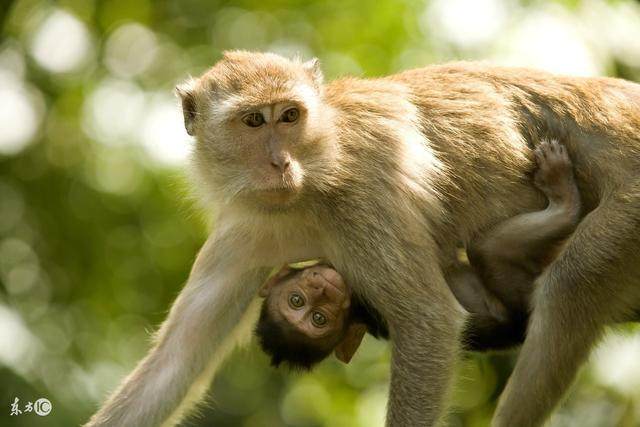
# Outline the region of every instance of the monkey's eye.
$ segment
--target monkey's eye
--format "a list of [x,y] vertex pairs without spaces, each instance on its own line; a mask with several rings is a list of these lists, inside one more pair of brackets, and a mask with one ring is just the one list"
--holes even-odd
[[245,115],[242,118],[243,123],[250,127],[258,127],[265,123],[265,122],[264,118],[262,114],[257,112],[253,112]]
[[297,309],[303,306],[304,306],[305,302],[303,297],[298,294],[294,293],[289,296],[289,304],[292,308]]
[[327,324],[327,320],[326,316],[321,313],[316,311],[317,312],[313,312],[312,317],[312,323],[317,327],[322,327]]
[[299,110],[296,108],[290,108],[283,112],[283,113],[281,117],[281,121],[285,123],[291,123],[296,122],[299,116]]

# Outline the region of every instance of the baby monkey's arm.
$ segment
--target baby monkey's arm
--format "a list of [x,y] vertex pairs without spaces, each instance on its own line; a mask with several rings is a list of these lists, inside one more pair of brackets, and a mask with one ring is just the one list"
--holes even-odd
[[[535,279],[554,258],[560,246],[574,231],[579,221],[581,206],[579,193],[575,183],[571,161],[564,146],[556,141],[543,142],[534,151],[538,166],[534,179],[536,185],[548,198],[548,206],[543,210],[519,215],[502,222],[472,242],[467,249],[468,258],[473,269],[478,276],[482,289],[476,293],[477,298],[488,302],[484,304],[475,301],[471,310],[472,315],[465,332],[467,348],[475,350],[498,349],[520,344],[524,338],[528,317],[530,300]],[[484,306],[484,310],[472,310]]]

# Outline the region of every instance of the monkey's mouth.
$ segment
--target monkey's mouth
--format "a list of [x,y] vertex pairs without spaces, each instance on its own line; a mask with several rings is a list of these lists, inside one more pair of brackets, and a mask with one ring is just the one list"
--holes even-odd
[[273,194],[288,193],[294,194],[299,192],[302,186],[302,181],[301,177],[294,176],[293,174],[286,174],[278,176],[272,176],[266,177],[257,181],[257,185],[254,187],[256,192],[260,192],[266,194],[275,193]]
[[255,199],[258,203],[269,206],[277,206],[288,205],[295,200],[302,190],[303,184],[303,174],[292,172],[281,174],[262,173],[254,175],[252,188],[248,188],[251,197]]
[[270,193],[294,193],[298,191],[300,187],[294,180],[282,178],[278,177],[277,179],[265,179],[257,183],[254,188],[254,192],[259,192],[267,194]]
[[257,189],[253,192],[256,198],[265,203],[273,205],[276,204],[288,204],[294,200],[298,194],[298,189],[296,188],[281,186],[283,187],[270,187]]

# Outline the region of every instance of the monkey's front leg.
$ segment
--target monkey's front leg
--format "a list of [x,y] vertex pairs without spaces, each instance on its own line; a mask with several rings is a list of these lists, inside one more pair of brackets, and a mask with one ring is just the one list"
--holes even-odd
[[464,319],[464,312],[450,291],[438,266],[434,262],[425,269],[400,272],[384,275],[385,283],[379,286],[372,286],[365,291],[374,305],[388,321],[393,348],[392,355],[391,380],[387,420],[387,425],[395,427],[437,425],[446,409]]
[[155,346],[86,425],[93,427],[155,427],[164,423],[170,425],[180,418],[180,405],[187,396],[196,398],[205,391],[216,365],[233,346],[230,335],[242,328],[238,324],[247,323],[241,321],[259,285],[267,276],[269,270],[261,269],[246,270],[238,267],[246,264],[232,248],[239,246],[236,237],[227,232],[227,235],[209,239],[199,254],[188,281],[172,308],[167,319],[160,329]]
[[390,393],[387,420],[387,425],[395,427],[414,426],[432,426],[439,425],[447,407],[456,358],[459,346],[460,324],[451,318],[421,320],[413,316],[405,320],[396,333],[392,332],[393,348]]

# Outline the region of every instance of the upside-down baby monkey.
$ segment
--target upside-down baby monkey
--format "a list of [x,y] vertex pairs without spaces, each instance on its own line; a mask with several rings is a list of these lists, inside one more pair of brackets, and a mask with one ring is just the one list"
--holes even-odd
[[[564,147],[555,141],[541,143],[535,151],[538,167],[533,181],[548,199],[548,205],[544,210],[522,214],[504,221],[471,241],[467,247],[469,263],[453,267],[444,275],[458,301],[471,314],[463,333],[462,344],[469,350],[504,349],[521,343],[524,338],[530,300],[535,279],[552,259],[559,246],[573,231],[579,220],[580,200],[568,155]],[[310,369],[333,352],[340,361],[348,364],[367,331],[376,337],[388,338],[387,326],[380,314],[350,290],[338,272],[330,266],[321,263],[302,269],[285,266],[262,286],[259,293],[264,299],[255,332],[262,348],[271,358],[272,365],[277,366],[284,363],[293,368]]]
[[456,246],[509,217],[543,208],[545,199],[525,175],[535,167],[532,149],[543,139],[561,139],[572,160],[585,216],[552,262],[536,280],[527,333],[514,370],[501,397],[493,421],[495,427],[540,425],[559,401],[607,323],[626,319],[640,303],[640,86],[618,79],[561,77],[537,71],[465,63],[433,66],[375,79],[345,78],[324,84],[317,61],[303,62],[268,53],[228,52],[209,71],[179,87],[187,132],[196,137],[192,163],[198,191],[214,216],[215,229],[199,253],[188,280],[157,335],[153,348],[89,422],[90,426],[144,427],[175,423],[190,403],[200,399],[219,363],[241,337],[249,335],[257,314],[256,293],[274,267],[310,259],[325,259],[361,298],[381,313],[387,323],[392,346],[391,375],[387,421],[390,426],[431,426],[439,423],[445,411],[466,314],[447,285],[444,272],[456,263]]

